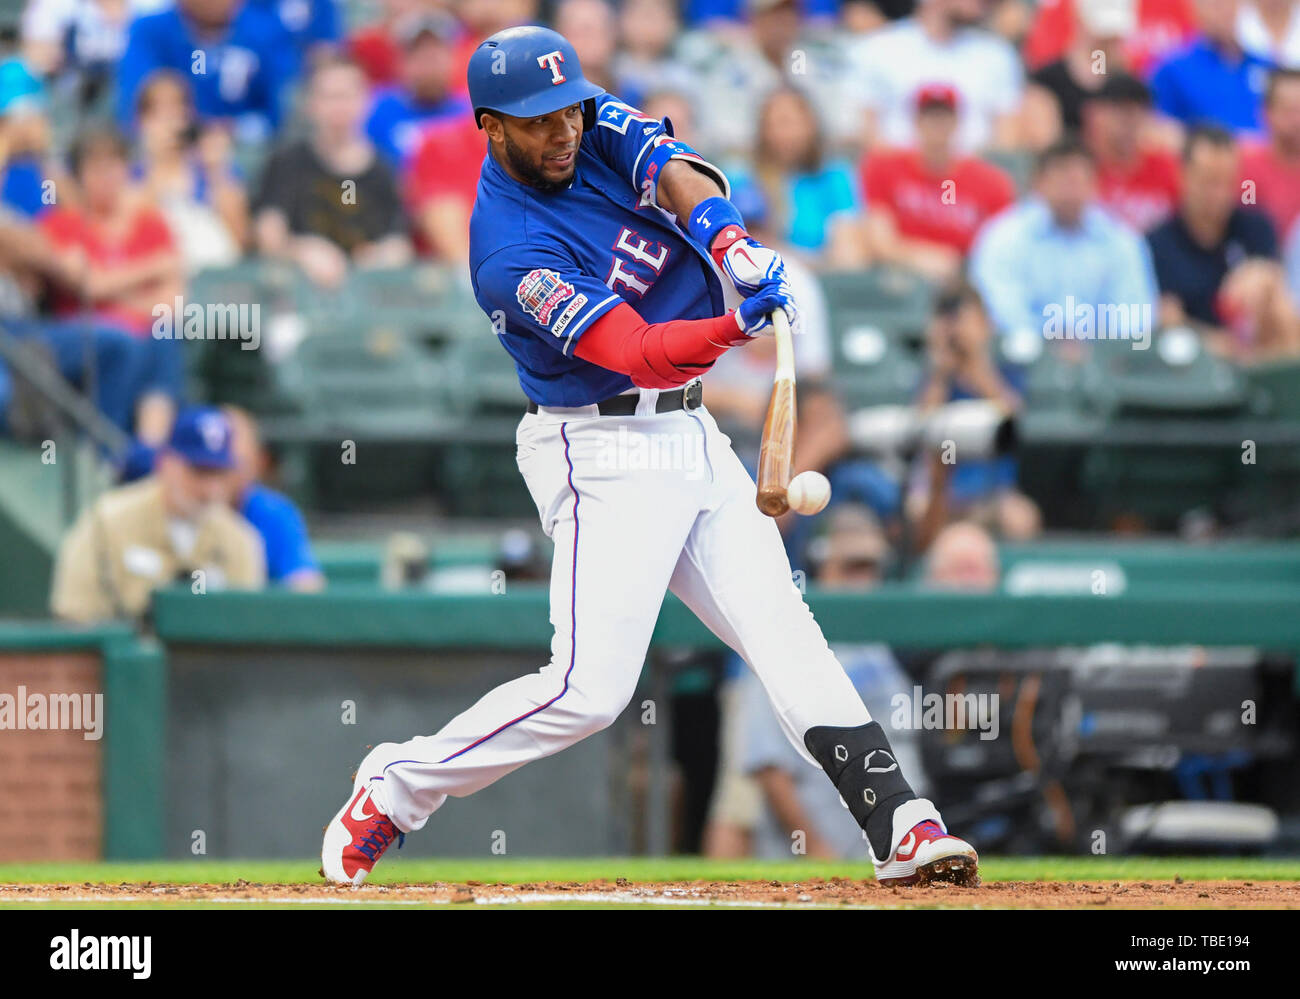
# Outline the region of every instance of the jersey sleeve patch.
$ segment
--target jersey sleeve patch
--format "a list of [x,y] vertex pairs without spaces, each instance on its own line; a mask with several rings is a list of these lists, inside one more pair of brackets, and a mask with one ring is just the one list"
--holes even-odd
[[566,355],[589,324],[623,300],[598,278],[582,272],[575,261],[567,259],[558,249],[533,246],[499,250],[479,264],[474,277],[476,298],[484,312],[493,320],[494,328],[499,320],[505,320],[504,332],[536,340]]
[[[575,293],[574,285],[564,281],[556,271],[539,267],[530,271],[520,280],[516,288],[515,296],[522,309],[542,326],[550,328],[556,308],[573,297]],[[580,305],[574,301],[566,312],[570,320]],[[587,297],[579,296],[584,304]]]
[[597,118],[597,126],[610,129],[626,136],[631,126],[636,123],[642,124],[644,133],[660,126],[659,120],[645,115],[637,109],[615,99],[610,99],[601,104]]
[[582,293],[578,293],[559,315],[550,327],[552,334],[558,338],[562,336],[574,318],[588,302],[588,297]]

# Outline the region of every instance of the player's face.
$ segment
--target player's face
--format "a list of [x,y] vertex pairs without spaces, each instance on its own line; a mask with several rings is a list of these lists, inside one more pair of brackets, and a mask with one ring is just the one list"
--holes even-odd
[[559,111],[531,118],[485,116],[485,127],[498,153],[498,161],[504,153],[504,167],[514,178],[543,191],[556,191],[565,189],[573,179],[578,149],[583,133],[583,115],[581,105],[576,104]]

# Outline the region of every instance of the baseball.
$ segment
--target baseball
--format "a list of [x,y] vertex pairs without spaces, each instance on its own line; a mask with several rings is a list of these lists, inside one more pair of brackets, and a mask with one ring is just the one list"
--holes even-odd
[[827,506],[831,495],[831,487],[827,478],[821,473],[814,471],[805,471],[793,477],[786,489],[787,501],[791,509],[802,515],[809,516],[819,513]]

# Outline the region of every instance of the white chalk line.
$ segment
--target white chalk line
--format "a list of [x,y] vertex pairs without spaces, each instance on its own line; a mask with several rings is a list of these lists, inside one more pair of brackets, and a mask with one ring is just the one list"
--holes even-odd
[[[882,906],[793,900],[789,902],[766,900],[716,899],[634,892],[525,892],[516,894],[475,895],[472,900],[475,905],[538,904],[573,902],[588,903],[709,907],[759,908],[878,909]],[[0,903],[81,903],[110,904],[120,902],[162,902],[166,904],[209,903],[244,905],[461,905],[471,901],[456,902],[448,898],[426,898],[422,899],[270,896],[266,897],[208,896],[170,897],[165,893],[145,895],[107,895],[39,896],[0,893]]]

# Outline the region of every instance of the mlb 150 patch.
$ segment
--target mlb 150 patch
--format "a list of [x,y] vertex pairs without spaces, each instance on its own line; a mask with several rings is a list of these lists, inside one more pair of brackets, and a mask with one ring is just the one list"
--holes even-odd
[[516,289],[516,297],[523,310],[544,327],[549,327],[555,308],[573,296],[575,289],[572,285],[564,281],[558,273],[549,269],[534,269],[522,278]]
[[551,330],[554,336],[561,337],[575,316],[587,303],[588,299],[585,294],[579,293],[557,318]]

